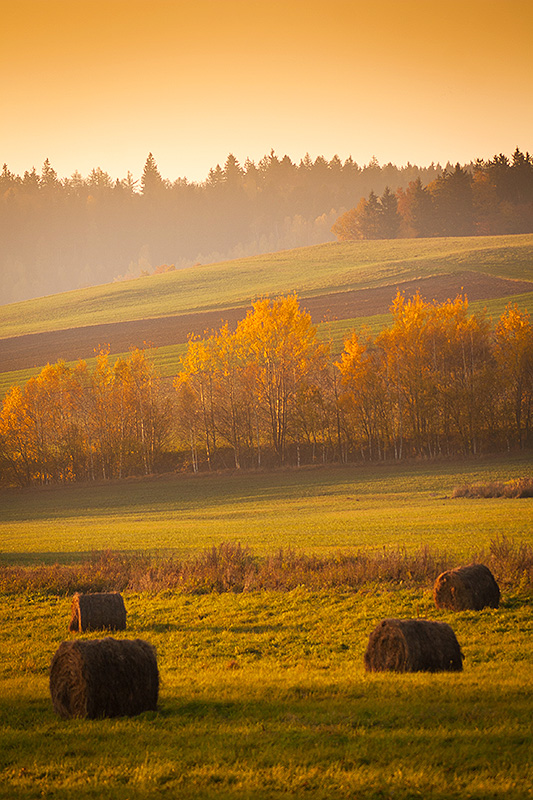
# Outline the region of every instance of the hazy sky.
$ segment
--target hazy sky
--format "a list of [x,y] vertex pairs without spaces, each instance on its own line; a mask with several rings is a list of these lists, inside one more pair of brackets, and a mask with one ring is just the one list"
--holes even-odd
[[0,161],[19,174],[49,159],[61,178],[99,166],[115,178],[131,173],[138,178],[151,150],[164,178],[205,180],[209,169],[233,153],[242,164],[247,157],[257,161],[272,149],[297,161],[305,155],[352,157],[362,166],[375,155],[381,163],[466,162],[473,158],[533,149],[533,2],[525,0],[283,0],[0,0],[0,72],[1,78]]

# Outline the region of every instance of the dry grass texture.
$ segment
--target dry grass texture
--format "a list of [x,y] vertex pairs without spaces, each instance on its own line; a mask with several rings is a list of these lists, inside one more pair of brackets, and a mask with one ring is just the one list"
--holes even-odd
[[[260,590],[290,591],[300,585],[315,590],[341,587],[356,590],[371,583],[408,586],[433,587],[438,576],[453,567],[457,557],[425,546],[411,554],[399,548],[369,553],[361,550],[357,553],[317,556],[286,549],[264,557],[255,556],[250,549],[234,542],[227,542],[185,559],[119,553],[110,551],[94,553],[79,563],[28,566],[0,565],[0,592],[8,594],[22,593],[59,594],[117,592],[159,592],[169,590],[187,594],[201,594],[213,592],[242,592]],[[487,564],[503,590],[518,591],[525,595],[533,595],[533,547],[529,544],[513,542],[504,537],[491,541],[489,552],[481,551],[471,554],[472,561]]]
[[69,631],[85,631],[106,629],[111,630],[124,630],[126,626],[126,610],[122,596],[116,592],[110,593],[98,593],[84,594],[76,593],[73,598],[71,609],[71,620],[69,626]]
[[492,573],[488,567],[482,564],[474,564],[464,567],[460,567],[446,571],[439,575],[435,582],[433,591],[435,604],[438,608],[458,611],[467,610],[480,610],[486,607],[498,608],[500,600],[500,589]]
[[401,672],[416,672],[461,671],[463,667],[463,658],[459,644],[451,627],[446,623],[423,620],[415,620],[385,619],[371,632],[364,658],[365,670],[372,672],[390,671]]
[[108,637],[100,640],[75,640],[62,642],[51,661],[49,680],[52,703],[57,714],[64,719],[77,717],[94,719],[101,717],[133,716],[149,710],[156,711],[159,691],[159,676],[155,648],[144,640],[118,640]]
[[533,478],[527,477],[514,480],[506,481],[495,481],[484,483],[467,484],[462,486],[455,487],[452,494],[453,499],[462,497],[471,498],[529,498],[533,497]]

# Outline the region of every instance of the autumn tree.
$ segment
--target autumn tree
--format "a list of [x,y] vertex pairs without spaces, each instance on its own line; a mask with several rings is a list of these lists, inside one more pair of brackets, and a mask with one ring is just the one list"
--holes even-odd
[[332,227],[332,231],[337,237],[339,241],[354,241],[361,237],[360,236],[358,221],[358,213],[356,208],[353,208],[342,214],[335,222]]
[[508,304],[496,327],[495,334],[495,354],[500,384],[501,416],[506,425],[508,442],[517,442],[521,448],[531,440],[533,407],[533,327],[528,313],[519,310],[516,304]]
[[208,467],[211,469],[216,449],[215,404],[215,377],[214,344],[215,338],[214,334],[206,339],[190,337],[186,353],[181,360],[181,369],[173,384],[178,391],[179,403],[178,414],[185,410],[189,428],[188,432],[192,447],[197,455],[200,438],[203,444]]
[[264,299],[254,303],[252,309],[237,328],[245,343],[245,357],[253,378],[255,400],[268,419],[272,446],[279,461],[284,462],[288,430],[291,422],[298,393],[302,388],[315,382],[320,371],[326,366],[327,347],[318,342],[316,328],[312,325],[310,315],[301,310],[296,295],[290,295],[272,300]]
[[488,444],[500,424],[495,413],[495,372],[490,340],[490,322],[484,315],[469,314],[467,298],[459,297],[446,303],[426,302],[417,294],[408,299],[398,293],[392,304],[393,324],[383,330],[373,339],[368,334],[365,340],[355,334],[346,343],[340,366],[343,389],[341,401],[357,439],[363,441],[370,457],[383,457],[389,449],[397,459],[406,454],[432,456],[456,452],[477,453]]
[[368,331],[359,334],[353,331],[351,337],[346,340],[341,358],[337,364],[341,377],[341,392],[339,398],[339,404],[344,414],[353,448],[359,447],[362,455],[370,459],[381,458],[389,443],[388,431],[390,420],[386,407],[387,401],[385,387],[383,380],[383,352],[376,344]]
[[175,382],[178,393],[192,401],[203,421],[203,436],[208,464],[212,463],[218,443],[221,437],[232,449],[235,466],[240,467],[243,444],[249,450],[255,448],[259,460],[261,447],[267,440],[280,463],[284,461],[288,439],[298,440],[297,407],[312,391],[326,365],[327,348],[319,343],[309,315],[301,310],[295,295],[272,300],[266,299],[255,302],[245,319],[239,323],[234,334],[225,325],[218,334],[213,334],[207,339],[190,341],[186,355],[182,358],[182,369]]
[[35,482],[42,483],[88,479],[119,477],[140,472],[147,474],[153,470],[166,445],[171,417],[168,406],[170,398],[161,394],[157,373],[142,351],[135,351],[127,358],[119,359],[111,366],[106,350],[98,354],[96,368],[91,372],[84,361],[72,367],[61,361],[47,366],[21,388],[15,386],[5,397],[0,414],[0,456],[11,481],[21,484]]

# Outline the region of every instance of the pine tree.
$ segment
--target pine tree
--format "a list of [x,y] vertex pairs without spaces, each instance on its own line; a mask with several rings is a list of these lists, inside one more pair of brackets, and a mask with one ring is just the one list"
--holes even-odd
[[160,192],[164,186],[163,180],[158,169],[154,158],[151,152],[150,152],[146,160],[141,181],[141,187],[143,196],[149,197],[153,197],[160,193]]

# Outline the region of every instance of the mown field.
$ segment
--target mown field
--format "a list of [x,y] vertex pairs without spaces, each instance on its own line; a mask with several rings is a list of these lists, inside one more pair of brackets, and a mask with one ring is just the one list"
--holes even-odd
[[[343,586],[314,590],[302,584],[289,591],[260,591],[193,594],[176,591],[124,591],[129,627],[116,638],[143,638],[156,646],[161,680],[159,710],[128,719],[60,720],[53,711],[48,690],[48,667],[59,642],[81,634],[69,634],[70,596],[47,591],[0,593],[1,614],[0,707],[0,797],[13,798],[251,798],[524,798],[532,796],[533,600],[525,584],[505,579],[500,608],[460,612],[438,611],[433,603],[431,582],[419,582],[369,581],[353,590]],[[533,499],[452,499],[454,486],[477,481],[501,480],[531,474],[531,459],[515,457],[454,463],[366,466],[282,471],[245,475],[179,476],[101,486],[53,487],[2,493],[0,535],[3,566],[72,563],[100,549],[190,557],[211,546],[237,540],[261,556],[285,548],[332,556],[340,552],[432,549],[449,552],[454,564],[488,552],[494,539],[532,544]],[[453,627],[465,657],[463,673],[365,674],[363,657],[371,630],[385,617],[425,618],[448,622]]]
[[[156,645],[161,682],[159,710],[131,718],[62,721],[54,714],[48,693],[47,669],[58,644],[68,636],[69,600],[63,597],[30,597],[0,598],[3,618],[0,711],[0,798],[123,798],[343,798],[525,798],[531,796],[533,633],[531,604],[509,593],[497,611],[437,613],[428,590],[367,588],[356,593],[295,591],[197,596],[125,594],[129,629],[116,637],[142,638]],[[450,623],[466,656],[462,673],[365,674],[362,658],[370,632],[383,617],[425,617]]]

